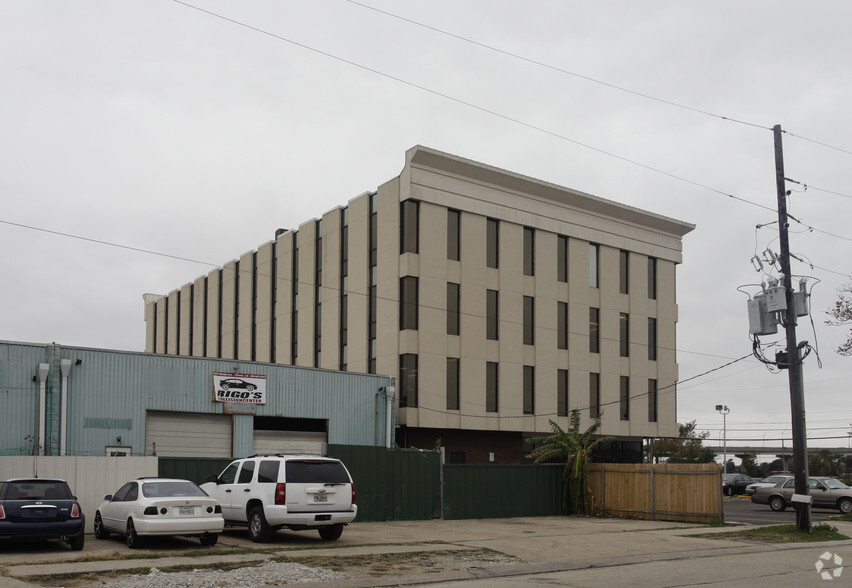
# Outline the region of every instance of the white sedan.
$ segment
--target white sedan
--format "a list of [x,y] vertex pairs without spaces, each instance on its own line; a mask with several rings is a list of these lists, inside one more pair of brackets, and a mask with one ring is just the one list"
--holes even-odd
[[188,480],[165,478],[139,478],[123,485],[115,494],[106,496],[94,516],[94,531],[96,539],[106,539],[112,532],[125,535],[126,545],[132,549],[140,546],[142,536],[168,535],[173,536],[197,536],[203,545],[210,546],[215,545],[224,527],[224,520],[219,502],[210,496],[194,483]]

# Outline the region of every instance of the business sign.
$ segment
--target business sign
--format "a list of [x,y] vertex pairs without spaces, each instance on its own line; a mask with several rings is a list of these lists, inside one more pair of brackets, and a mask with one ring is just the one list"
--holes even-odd
[[235,373],[213,372],[213,399],[217,402],[254,404],[266,404],[266,376]]

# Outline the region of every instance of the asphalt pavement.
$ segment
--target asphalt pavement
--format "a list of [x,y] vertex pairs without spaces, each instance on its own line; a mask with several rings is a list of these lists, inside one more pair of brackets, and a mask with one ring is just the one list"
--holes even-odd
[[[774,545],[706,537],[732,529],[659,521],[573,517],[411,521],[351,524],[333,545],[320,541],[316,532],[278,532],[265,553],[244,552],[239,548],[252,546],[244,531],[226,531],[215,548],[204,550],[210,554],[197,556],[198,543],[183,539],[157,543],[153,558],[144,560],[145,550],[133,552],[143,560],[99,559],[129,553],[119,538],[97,541],[89,535],[84,551],[75,553],[58,544],[35,551],[15,546],[2,556],[3,574],[0,586],[38,586],[27,579],[37,575],[104,571],[154,566],[162,569],[174,565],[200,566],[213,563],[249,564],[277,555],[292,557],[312,556],[328,561],[336,557],[368,557],[388,554],[392,560],[407,553],[427,552],[435,556],[485,549],[508,557],[493,564],[480,562],[433,569],[424,574],[423,568],[400,569],[374,578],[356,574],[349,580],[333,583],[335,587],[398,586],[402,585],[481,586],[542,584],[572,586],[702,586],[717,584],[784,587],[852,584],[852,569],[844,571],[841,561],[852,566],[852,540],[820,543]],[[852,522],[831,522],[842,533],[852,538]],[[820,571],[833,576],[831,580],[822,579]],[[313,584],[322,588],[333,584]]]

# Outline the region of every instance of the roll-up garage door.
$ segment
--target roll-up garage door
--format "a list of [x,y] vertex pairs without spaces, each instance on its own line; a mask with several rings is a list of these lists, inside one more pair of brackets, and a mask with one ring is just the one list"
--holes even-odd
[[325,455],[326,451],[326,434],[321,432],[287,431],[261,430],[254,430],[253,452],[257,455],[282,453],[291,454]]
[[180,457],[232,457],[232,415],[205,414],[182,412],[171,412],[149,411],[146,415],[146,454],[151,455],[156,451],[157,456]]

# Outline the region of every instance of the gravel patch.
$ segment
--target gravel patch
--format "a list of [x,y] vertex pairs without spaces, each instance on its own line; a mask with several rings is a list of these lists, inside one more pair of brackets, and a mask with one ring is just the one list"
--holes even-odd
[[349,577],[330,570],[310,567],[296,563],[279,563],[267,561],[259,565],[230,570],[204,569],[171,573],[152,568],[148,575],[128,575],[118,580],[98,584],[103,587],[118,588],[209,588],[227,586],[256,587],[281,584],[342,581]]

